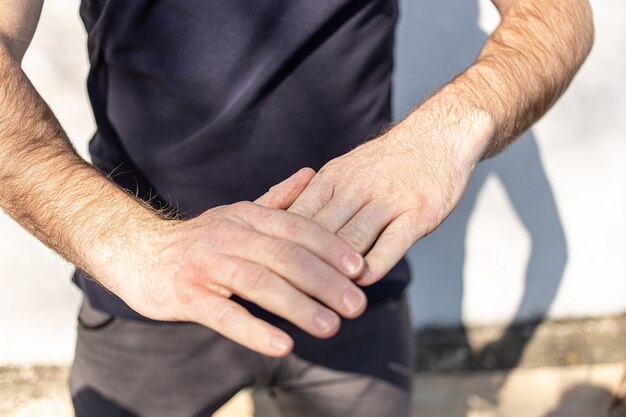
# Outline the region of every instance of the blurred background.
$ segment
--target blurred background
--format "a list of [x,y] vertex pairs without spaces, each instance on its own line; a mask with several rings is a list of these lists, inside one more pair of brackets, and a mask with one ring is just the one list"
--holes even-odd
[[[618,414],[626,357],[626,275],[624,257],[626,229],[626,47],[626,3],[619,0],[593,0],[597,39],[592,53],[568,91],[551,111],[502,155],[479,165],[460,205],[438,231],[417,244],[409,254],[414,279],[409,291],[415,338],[416,389],[414,399],[415,413],[421,417],[564,416],[601,417]],[[66,368],[73,355],[76,316],[81,294],[70,282],[71,267],[31,237],[4,214],[0,212],[0,416],[71,416],[65,391]],[[393,110],[398,118],[472,62],[489,33],[498,24],[498,14],[489,0],[400,0],[401,18],[398,30]],[[80,153],[86,157],[87,142],[95,128],[85,89],[87,68],[86,37],[78,15],[78,0],[47,0],[33,44],[24,61],[25,71],[59,118]],[[276,416],[261,390],[242,393],[222,412],[226,415]]]

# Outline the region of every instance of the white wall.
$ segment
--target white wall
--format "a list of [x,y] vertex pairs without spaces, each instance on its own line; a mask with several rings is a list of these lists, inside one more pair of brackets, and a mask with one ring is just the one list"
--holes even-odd
[[[479,166],[460,206],[438,231],[417,245],[410,254],[415,279],[411,291],[414,325],[469,323],[474,324],[502,323],[508,320],[546,315],[556,318],[579,317],[612,314],[626,311],[626,265],[623,261],[626,230],[626,97],[626,60],[623,53],[626,49],[626,4],[617,0],[593,1],[596,25],[596,42],[590,57],[561,101],[531,130],[500,156]],[[398,114],[405,113],[415,101],[415,97],[421,98],[469,64],[485,40],[485,31],[495,27],[499,16],[488,0],[407,0],[401,2],[403,17],[399,33],[395,105]]]
[[[527,318],[546,313],[550,318],[577,317],[612,314],[626,311],[626,268],[623,238],[626,234],[626,140],[626,57],[626,4],[618,0],[596,0],[595,4],[597,39],[592,55],[568,92],[551,113],[504,154],[478,167],[464,200],[442,228],[416,246],[410,256],[415,278],[410,291],[415,325],[507,323],[514,318]],[[67,362],[71,357],[79,292],[68,282],[71,268],[19,228],[11,219],[0,213],[0,363]],[[477,53],[488,29],[497,23],[497,15],[487,0],[400,0],[403,16],[398,36],[398,55],[395,92],[396,113],[403,114],[417,101],[466,66]],[[33,44],[25,60],[26,71],[55,112],[82,154],[94,127],[83,85],[86,72],[85,37],[77,14],[78,0],[48,0]]]

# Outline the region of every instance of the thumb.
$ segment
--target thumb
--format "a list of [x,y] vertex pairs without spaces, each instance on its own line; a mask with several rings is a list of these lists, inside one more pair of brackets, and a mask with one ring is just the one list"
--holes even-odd
[[255,203],[261,205],[271,208],[280,209],[288,209],[309,183],[316,173],[312,168],[303,168],[285,180],[273,186],[262,196],[255,200]]

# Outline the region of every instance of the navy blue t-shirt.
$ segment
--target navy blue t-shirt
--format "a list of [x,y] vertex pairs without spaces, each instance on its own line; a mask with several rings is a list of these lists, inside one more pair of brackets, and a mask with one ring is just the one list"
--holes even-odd
[[[394,0],[82,0],[81,15],[88,33],[90,68],[88,88],[98,129],[89,145],[94,164],[123,187],[161,207],[171,207],[184,217],[193,217],[212,207],[257,198],[271,187],[305,166],[316,169],[380,133],[391,120],[390,102],[394,33],[398,9]],[[74,278],[95,308],[127,318],[142,318],[120,299],[102,288],[79,271]],[[370,304],[400,293],[409,281],[408,266],[403,259],[385,279],[366,289]]]

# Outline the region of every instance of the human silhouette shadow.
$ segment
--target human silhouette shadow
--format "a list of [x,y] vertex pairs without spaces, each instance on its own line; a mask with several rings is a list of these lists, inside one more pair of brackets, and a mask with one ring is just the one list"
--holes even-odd
[[[530,236],[532,249],[526,268],[524,293],[515,315],[515,322],[524,322],[523,331],[511,326],[503,333],[501,338],[478,352],[472,351],[466,334],[462,332],[457,344],[460,348],[448,352],[440,351],[437,356],[438,365],[446,364],[467,369],[508,369],[518,364],[527,343],[551,306],[560,284],[568,256],[566,239],[551,188],[541,161],[540,153],[535,135],[530,130],[501,155],[479,164],[459,205],[439,229],[416,245],[409,255],[414,274],[410,294],[413,316],[419,323],[455,322],[462,330],[463,274],[466,259],[465,246],[469,220],[474,210],[478,197],[488,178],[495,177],[500,181],[514,209]],[[397,35],[394,109],[397,117],[404,115],[419,101],[447,82],[473,62],[488,35],[478,26],[479,4],[477,0],[406,0],[400,2],[401,18]],[[485,398],[495,402],[504,380]],[[427,369],[433,365],[421,362],[418,354],[416,362],[418,368]],[[485,302],[499,295],[484,293]],[[467,403],[465,398],[453,400]],[[418,353],[420,342],[418,337],[417,346]]]
[[[535,135],[530,130],[502,155],[480,164],[476,170],[460,204],[442,226],[419,244],[408,254],[413,267],[414,279],[410,292],[414,316],[425,322],[435,322],[442,317],[462,325],[463,273],[465,261],[465,245],[468,223],[481,190],[489,176],[497,177],[506,191],[512,205],[531,237],[532,249],[526,269],[524,294],[516,312],[516,321],[521,320],[527,323],[520,332],[518,327],[509,327],[498,340],[478,352],[472,352],[466,335],[462,336],[460,352],[467,352],[467,357],[461,360],[461,367],[474,369],[514,367],[520,360],[524,347],[545,315],[556,295],[567,259],[567,244],[550,185],[542,165]],[[394,97],[394,108],[396,116],[402,116],[441,85],[447,82],[472,63],[488,36],[478,26],[479,7],[477,0],[400,0],[401,23],[397,33]],[[261,389],[253,394],[257,417],[279,415]],[[446,408],[459,414],[450,417],[464,417],[467,413],[467,398],[450,398]],[[493,383],[491,392],[474,393],[491,402],[497,402],[497,395],[505,380]],[[457,349],[452,352],[440,352],[440,363],[459,362]],[[430,364],[420,364],[418,356],[418,366],[425,368]],[[493,294],[485,294],[486,302]],[[447,355],[455,358],[449,361]]]

